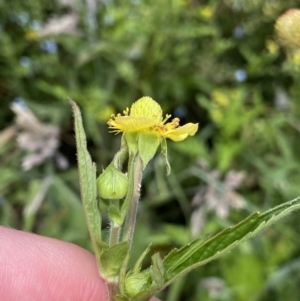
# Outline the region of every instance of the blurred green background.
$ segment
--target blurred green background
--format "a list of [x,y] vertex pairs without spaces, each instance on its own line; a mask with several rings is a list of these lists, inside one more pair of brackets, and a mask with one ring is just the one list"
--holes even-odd
[[[70,0],[38,1],[0,0],[0,224],[72,242],[91,249],[80,203],[74,136],[69,97],[80,105],[88,138],[88,148],[100,171],[108,164],[120,145],[120,137],[108,133],[106,123],[111,114],[120,112],[141,96],[150,96],[160,103],[164,111],[180,118],[182,122],[199,122],[200,130],[196,135],[180,143],[169,141],[168,148],[172,174],[166,178],[164,167],[159,156],[146,168],[135,236],[133,258],[141,253],[151,241],[153,251],[159,251],[163,256],[173,248],[181,246],[197,236],[209,235],[237,222],[256,210],[262,211],[300,195],[300,54],[289,55],[280,47],[274,32],[275,20],[290,7],[300,7],[297,0],[210,0],[205,1],[195,0]],[[257,300],[300,300],[300,219],[296,213],[220,259],[194,271],[172,285],[158,296],[164,301]],[[103,220],[103,228],[107,227],[107,219]]]

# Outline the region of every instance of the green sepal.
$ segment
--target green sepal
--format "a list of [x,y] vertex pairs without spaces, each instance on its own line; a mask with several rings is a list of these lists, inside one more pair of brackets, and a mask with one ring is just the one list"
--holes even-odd
[[135,156],[138,152],[138,139],[139,133],[137,132],[127,132],[123,134],[123,138],[124,136],[128,149],[130,157],[131,156]]
[[134,274],[140,272],[142,263],[144,259],[149,252],[150,251],[151,243],[140,256],[138,260],[136,262],[132,270]]
[[116,301],[128,301],[130,300],[126,298],[126,297],[118,295],[116,295],[115,298]]
[[148,301],[151,297],[152,295],[153,297],[153,293],[150,291],[146,289],[147,290],[142,291],[135,296],[129,299],[129,301]]
[[102,173],[98,178],[97,181],[97,188],[99,196],[103,199],[107,199],[112,200],[121,199],[125,197],[127,193],[128,187],[128,178],[126,174],[122,173],[119,169],[114,166],[113,161]]
[[123,133],[121,140],[121,147],[120,149],[116,154],[113,159],[113,163],[116,168],[120,170],[122,170],[123,165],[128,158],[129,155],[127,143]]
[[123,219],[121,215],[120,209],[116,206],[112,204],[111,203],[108,207],[108,214],[109,218],[113,223],[115,228],[116,227],[121,227],[123,223]]
[[152,282],[151,289],[155,290],[159,290],[163,287],[164,283],[164,264],[162,259],[159,254],[160,253],[155,253],[152,257],[152,265],[150,268],[150,272],[152,280]]
[[121,242],[110,247],[103,252],[100,257],[101,267],[102,268],[101,273],[102,277],[108,282],[118,283],[119,275],[120,270],[129,251],[129,243],[127,242]]
[[126,274],[125,281],[125,290],[126,296],[130,297],[131,298],[143,292],[147,291],[151,284],[151,275],[149,269],[138,273],[134,273],[131,271]]
[[171,172],[171,167],[168,160],[167,147],[167,143],[165,138],[163,138],[161,142],[161,157],[166,169],[166,175],[169,175]]
[[146,290],[146,291],[141,292],[135,296],[133,297],[129,297],[121,296],[119,295],[115,296],[115,300],[118,301],[148,301],[151,297],[154,294],[151,294],[151,292]]
[[161,138],[158,135],[149,133],[145,133],[141,132],[139,135],[138,140],[138,149],[139,155],[142,160],[143,164],[143,169],[145,169],[150,160],[153,158],[159,146]]

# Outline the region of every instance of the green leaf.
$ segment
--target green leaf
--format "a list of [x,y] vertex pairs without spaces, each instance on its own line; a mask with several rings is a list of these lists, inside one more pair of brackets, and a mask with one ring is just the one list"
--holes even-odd
[[290,213],[300,208],[300,197],[289,202],[280,205],[263,213],[254,213],[236,225],[228,228],[211,238],[205,240],[201,239],[196,239],[186,246],[179,249],[172,250],[164,259],[165,277],[165,282],[163,287],[165,287],[179,277],[187,273],[191,270],[207,263],[219,257],[229,250],[238,245],[238,244],[255,235],[259,232]]
[[100,258],[101,253],[105,247],[106,249],[105,243],[101,239],[101,216],[100,211],[97,200],[96,175],[96,168],[95,163],[92,162],[90,155],[87,150],[86,136],[83,127],[81,114],[79,109],[75,102],[70,101],[73,111],[74,115],[75,129],[77,152],[79,175],[80,182],[81,196],[88,228],[93,246],[96,258],[98,263],[99,273],[101,273]]
[[101,264],[101,269],[102,267],[101,273],[105,279],[109,282],[117,282],[120,270],[129,251],[129,242],[125,241],[127,242],[122,242],[114,245],[110,247],[102,253],[100,258]]

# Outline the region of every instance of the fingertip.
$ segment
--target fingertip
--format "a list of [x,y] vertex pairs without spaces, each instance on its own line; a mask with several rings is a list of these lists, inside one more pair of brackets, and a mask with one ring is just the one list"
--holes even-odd
[[[107,285],[99,275],[95,258],[90,252],[73,244],[65,242],[55,239],[41,236],[0,226],[0,291],[1,301],[30,301],[34,300],[45,301],[59,301],[63,300],[82,301],[110,301]],[[148,301],[161,301],[157,298],[153,297]]]
[[56,301],[62,300],[87,301],[105,301],[109,300],[107,286],[104,280],[99,276],[95,258],[90,252],[73,244],[37,235],[3,227],[0,227],[0,246],[1,244],[0,257],[0,292],[1,300],[18,301],[16,300],[29,301],[35,300]]

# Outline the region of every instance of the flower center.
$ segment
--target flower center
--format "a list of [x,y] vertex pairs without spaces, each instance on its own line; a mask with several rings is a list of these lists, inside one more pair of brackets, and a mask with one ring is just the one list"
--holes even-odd
[[172,116],[168,114],[167,114],[164,120],[159,124],[149,128],[151,129],[149,130],[157,131],[155,132],[165,133],[178,127],[179,127],[180,118],[173,118],[171,122],[167,123],[165,122]]

